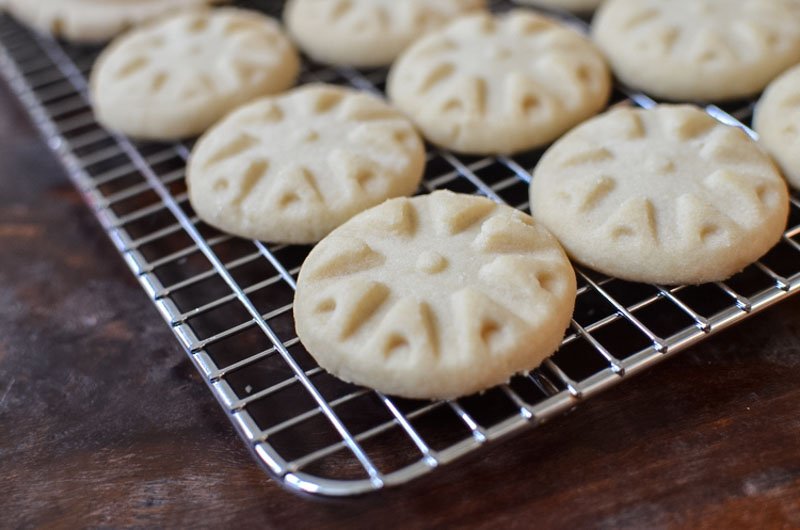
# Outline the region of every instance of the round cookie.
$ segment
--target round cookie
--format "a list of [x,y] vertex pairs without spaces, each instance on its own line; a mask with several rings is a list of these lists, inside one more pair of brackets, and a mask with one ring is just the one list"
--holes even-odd
[[723,101],[747,97],[757,94],[777,75],[800,60],[800,1],[790,0],[608,0],[599,9],[593,22],[593,37],[606,54],[618,78],[632,88],[640,89],[652,96],[677,101]]
[[115,41],[101,54],[94,67],[91,78],[92,99],[98,121],[107,127],[138,138],[158,140],[171,140],[200,134],[230,111],[254,98],[283,91],[294,85],[300,66],[298,54],[276,21],[257,12],[232,8],[184,12],[135,29]]
[[285,7],[284,19],[290,33],[303,51],[316,61],[340,65],[360,67],[375,67],[388,65],[410,44],[420,36],[462,14],[485,7],[486,0],[290,0]]
[[280,96],[262,99],[235,111],[214,127],[198,141],[189,160],[187,175],[190,201],[196,212],[204,221],[220,229],[240,236],[274,242],[305,244],[314,243],[354,215],[390,198],[414,193],[418,189],[425,167],[424,145],[410,123],[401,113],[371,94],[331,85],[307,85]]
[[759,135],[762,144],[777,162],[787,180],[796,188],[800,188],[800,65],[781,75],[769,86],[756,107],[754,118],[754,126]]
[[515,0],[516,3],[534,6],[541,6],[559,9],[564,9],[578,13],[587,13],[592,11],[598,7],[602,2],[604,0]]
[[589,121],[574,129],[547,151],[535,169],[530,190],[532,214],[556,235],[574,260],[606,274],[627,280],[664,284],[694,284],[724,280],[758,259],[779,241],[786,226],[789,204],[786,185],[768,156],[740,129],[722,124],[698,108],[690,106],[661,105],[649,110],[630,108],[617,109]]
[[519,9],[497,16],[485,13],[464,17],[420,39],[404,52],[391,69],[388,81],[388,93],[392,101],[410,117],[429,141],[457,152],[477,155],[519,152],[549,143],[573,126],[603,109],[609,98],[611,87],[610,73],[599,51],[579,33],[532,11]]
[[448,399],[471,394],[508,381],[513,374],[532,370],[558,348],[571,317],[577,292],[574,271],[555,238],[526,214],[484,198],[441,190],[430,195],[390,200],[351,219],[314,247],[301,268],[294,303],[295,326],[300,340],[323,368],[344,380],[403,397],[425,399]]
[[10,13],[23,22],[37,29],[74,42],[100,42],[108,40],[130,27],[175,11],[199,7],[215,3],[221,3],[226,0],[5,0],[6,8]]

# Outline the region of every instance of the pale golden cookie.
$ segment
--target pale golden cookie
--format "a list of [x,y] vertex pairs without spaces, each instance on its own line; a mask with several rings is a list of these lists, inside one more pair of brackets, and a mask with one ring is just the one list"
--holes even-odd
[[227,0],[4,0],[8,11],[23,22],[39,30],[76,42],[100,42],[108,40],[130,27],[177,11],[200,7],[215,3],[223,3]]
[[343,380],[371,387],[389,394],[421,399],[448,399],[477,392],[507,381],[514,374],[532,370],[559,347],[573,310],[576,293],[575,273],[555,238],[526,215],[510,207],[498,205],[487,199],[441,191],[430,195],[390,200],[357,216],[330,234],[311,251],[300,272],[294,304],[295,323],[299,338],[321,366]]
[[199,135],[230,111],[254,98],[280,92],[294,85],[300,67],[298,54],[275,20],[253,11],[230,8],[199,10],[177,14],[160,21],[137,28],[113,42],[99,57],[91,76],[92,98],[98,121],[107,127],[137,138],[167,140]]
[[787,68],[800,61],[800,3],[796,0],[607,0],[598,11],[592,25],[594,39],[606,54],[618,78],[628,85],[656,97],[678,101],[722,101],[753,96],[759,92],[775,77]]
[[587,39],[577,32],[530,10],[518,9],[502,15],[480,14],[464,17],[414,43],[392,67],[388,82],[389,98],[412,119],[427,139],[436,144],[461,153],[472,154],[516,153],[549,143],[578,123],[603,109],[610,94],[610,74],[602,56]]
[[614,110],[584,123],[566,135],[545,153],[534,171],[530,193],[533,216],[552,231],[575,260],[605,274],[628,280],[666,284],[693,284],[726,279],[765,254],[781,238],[787,222],[789,203],[786,185],[768,156],[741,129],[721,124],[697,107],[662,105],[649,110],[626,108]]
[[785,177],[795,188],[800,188],[800,65],[784,74],[772,83],[767,89],[756,107],[754,119],[754,126],[760,137],[761,143],[770,153],[780,166]]
[[280,96],[262,99],[233,112],[198,141],[189,160],[187,179],[190,200],[197,214],[209,224],[236,235],[274,242],[313,243],[356,214],[390,198],[414,193],[418,188],[425,166],[424,145],[408,120],[397,111],[373,95],[332,85],[307,85]]
[[284,19],[292,36],[305,53],[317,61],[340,65],[360,67],[373,67],[389,65],[402,50],[422,35],[443,25],[457,16],[485,7],[486,0],[290,0],[285,7]]

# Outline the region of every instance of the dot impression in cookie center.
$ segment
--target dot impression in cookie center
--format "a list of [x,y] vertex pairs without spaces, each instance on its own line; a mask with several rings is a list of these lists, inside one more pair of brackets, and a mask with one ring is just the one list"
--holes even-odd
[[649,171],[656,173],[673,173],[676,169],[676,165],[675,160],[668,156],[657,153],[652,153],[647,156],[645,160],[644,168]]
[[418,272],[434,275],[432,274],[437,274],[445,270],[448,266],[448,260],[440,254],[434,251],[423,251],[418,255],[416,262],[416,268]]
[[489,48],[487,51],[488,59],[494,61],[502,61],[511,59],[514,55],[512,50],[507,47],[498,47],[494,48]]

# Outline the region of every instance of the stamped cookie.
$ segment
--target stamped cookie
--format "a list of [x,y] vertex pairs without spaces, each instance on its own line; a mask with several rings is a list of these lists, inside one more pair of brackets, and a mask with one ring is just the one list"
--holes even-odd
[[431,142],[461,153],[472,154],[514,153],[547,144],[576,124],[600,111],[606,105],[610,92],[610,74],[602,56],[589,41],[577,32],[531,11],[519,9],[499,16],[483,13],[465,17],[420,39],[404,52],[391,69],[388,82],[388,92],[392,101],[408,115]]
[[780,166],[786,179],[796,188],[800,188],[800,66],[797,66],[781,76],[768,87],[756,108],[754,119],[754,126],[760,137],[761,143],[770,153]]
[[285,8],[284,19],[292,36],[305,53],[317,61],[333,64],[360,67],[373,67],[389,65],[399,53],[420,36],[460,15],[483,8],[486,0],[290,0]]
[[419,186],[425,165],[424,145],[408,120],[377,97],[358,91],[330,85],[307,85],[280,96],[261,99],[232,113],[199,140],[190,158],[187,173],[190,200],[197,214],[207,223],[233,234],[267,241],[304,244],[316,242],[354,215],[390,198],[414,193]]
[[726,279],[765,254],[781,237],[786,225],[789,206],[787,188],[769,157],[740,129],[722,124],[694,106],[661,105],[649,110],[626,108],[612,111],[578,126],[546,152],[534,171],[530,194],[533,215],[554,233],[575,260],[605,274],[628,280],[666,284],[695,284]]
[[656,97],[679,101],[721,101],[747,97],[758,93],[777,75],[800,60],[800,2],[792,0],[609,0],[600,7],[593,24],[593,37],[606,54],[614,71],[623,82]]
[[532,370],[556,350],[570,321],[576,294],[574,270],[554,237],[525,214],[483,198],[440,190],[430,195],[390,200],[355,217],[329,235],[312,250],[301,269],[293,308],[298,336],[320,365],[341,379],[394,395],[424,399],[446,399],[474,393],[508,381],[513,374]]
[[603,0],[515,0],[516,3],[530,5],[564,9],[579,13],[588,13],[595,9],[601,4]]
[[100,42],[108,40],[132,26],[180,10],[195,8],[215,3],[222,3],[226,0],[0,0],[10,13],[25,23],[37,29],[74,42]]
[[138,138],[165,140],[199,135],[230,111],[254,98],[283,91],[294,84],[300,67],[298,54],[276,21],[257,12],[232,8],[221,8],[181,13],[134,30],[112,43],[99,57],[91,76],[92,97],[98,121],[108,127]]

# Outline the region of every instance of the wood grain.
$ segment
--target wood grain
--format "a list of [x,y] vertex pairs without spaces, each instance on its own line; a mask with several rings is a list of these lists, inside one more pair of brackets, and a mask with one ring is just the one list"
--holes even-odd
[[794,299],[685,353],[584,405],[575,412],[401,488],[356,499],[338,501],[303,498],[280,489],[256,467],[219,408],[81,200],[4,88],[0,87],[0,313],[0,490],[1,526],[10,528],[161,527],[373,528],[377,526],[420,528],[467,526],[478,528],[800,528],[800,298]]

